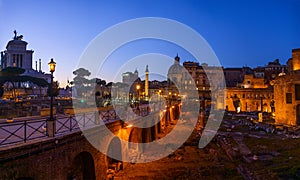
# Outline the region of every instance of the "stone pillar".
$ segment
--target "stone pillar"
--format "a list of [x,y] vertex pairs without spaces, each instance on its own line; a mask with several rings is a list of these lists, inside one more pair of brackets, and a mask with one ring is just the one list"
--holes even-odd
[[149,84],[149,74],[148,65],[146,66],[145,77],[145,100],[148,101],[149,99],[148,100],[149,96],[148,92],[149,93],[148,91],[150,90],[148,90],[149,86],[148,82]]
[[47,119],[46,126],[47,126],[46,128],[46,132],[48,137],[53,137],[55,136],[56,128],[56,123],[54,118],[53,120]]
[[152,140],[151,127],[146,128],[144,129],[145,133],[145,143],[151,142]]
[[39,59],[39,72],[42,72],[41,67],[41,59]]
[[169,107],[166,111],[164,116],[165,120],[165,126],[168,126],[169,125],[170,117],[170,110]]
[[157,124],[156,123],[157,128],[155,129],[157,129],[157,133],[161,133],[161,130],[162,126],[161,128],[162,124],[161,122],[163,119],[164,118],[161,119],[159,115],[158,117]]
[[179,118],[179,114],[180,114],[179,110],[179,106],[178,103],[175,107],[174,112],[174,117],[177,121]]

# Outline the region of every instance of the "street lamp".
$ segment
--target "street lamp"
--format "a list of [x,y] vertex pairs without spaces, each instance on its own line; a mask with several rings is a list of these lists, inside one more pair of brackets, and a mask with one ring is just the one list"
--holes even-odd
[[54,137],[55,131],[55,121],[53,115],[53,73],[55,72],[56,62],[54,62],[53,58],[50,59],[52,60],[48,63],[51,74],[50,91],[50,117],[48,121],[47,122],[47,135],[50,137]]
[[138,99],[138,104],[140,104],[140,96],[139,91],[141,87],[138,83],[136,86],[136,88],[138,97],[137,101]]
[[158,93],[159,97],[159,103],[161,103],[161,98],[162,94],[161,93],[163,92],[159,89]]
[[140,85],[138,84],[137,83],[136,88],[138,95],[138,100],[140,100],[140,96],[139,98],[140,94],[139,96]]

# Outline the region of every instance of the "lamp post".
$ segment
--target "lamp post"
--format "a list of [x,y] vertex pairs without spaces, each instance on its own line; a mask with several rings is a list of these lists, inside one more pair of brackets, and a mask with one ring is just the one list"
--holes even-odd
[[53,74],[55,70],[56,64],[53,59],[53,58],[50,59],[52,60],[48,63],[51,74],[50,91],[50,117],[47,122],[47,135],[50,137],[54,137],[55,131],[55,120],[53,116]]
[[162,93],[161,95],[162,92],[159,88],[158,96],[159,94],[159,106],[161,106],[161,104],[162,102],[161,103],[162,99],[161,100]]
[[138,84],[137,83],[136,88],[138,95],[138,101],[140,101],[140,93],[139,95],[140,85]]
[[172,94],[173,93],[169,91],[168,94],[169,95],[168,98],[168,108],[172,107],[171,106]]

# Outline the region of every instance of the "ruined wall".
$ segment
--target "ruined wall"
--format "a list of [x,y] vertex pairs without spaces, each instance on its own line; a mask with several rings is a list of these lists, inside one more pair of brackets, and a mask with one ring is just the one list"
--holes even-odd
[[62,138],[54,138],[49,140],[36,143],[29,144],[5,150],[1,150],[0,155],[0,179],[6,179],[27,178],[51,180],[54,179],[66,179],[71,176],[72,172],[72,168],[73,162],[76,156],[81,152],[86,152],[90,153],[93,157],[95,169],[95,173],[96,177],[101,177],[105,178],[106,173],[106,169],[104,161],[105,156],[94,148],[82,135],[81,137],[81,131]]
[[243,86],[246,88],[267,88],[268,86],[269,85],[265,84],[265,82],[264,78],[257,78],[252,75],[253,74],[249,74],[244,76]]
[[270,104],[273,98],[274,98],[273,91],[272,89],[268,89],[240,88],[227,88],[226,91],[225,108],[227,107],[228,112],[229,111],[235,111],[235,107],[234,106],[233,101],[239,99],[240,101],[241,107],[241,111],[245,111],[249,112],[254,111],[260,111],[261,109],[261,97],[262,99],[262,103],[263,111],[266,112],[271,112],[271,109]]
[[296,100],[296,92],[297,94],[295,87],[296,84],[300,84],[300,74],[298,73],[294,73],[289,75],[279,77],[275,80],[274,89],[275,102],[276,114],[275,122],[278,124],[295,125],[297,125],[297,105],[300,104],[300,100]]
[[[0,179],[14,179],[28,177],[28,178],[50,180],[54,179],[57,180],[64,180],[73,176],[75,170],[71,167],[80,167],[83,165],[74,165],[75,158],[82,152],[86,152],[93,157],[94,169],[96,179],[105,179],[107,167],[106,156],[95,148],[90,143],[85,137],[81,131],[79,131],[67,135],[59,136],[53,137],[55,138],[40,139],[34,142],[23,144],[17,144],[10,147],[1,147],[0,156]],[[87,134],[94,137],[99,140],[97,137],[98,131],[103,131],[104,125],[87,130]],[[117,121],[106,126],[113,132],[117,131],[123,127],[121,121]],[[80,179],[80,176],[75,178]]]

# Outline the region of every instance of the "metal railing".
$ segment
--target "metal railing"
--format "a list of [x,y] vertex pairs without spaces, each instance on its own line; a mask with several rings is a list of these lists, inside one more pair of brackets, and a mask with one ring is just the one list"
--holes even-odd
[[[31,119],[27,117],[22,120],[16,120],[12,122],[0,122],[0,146],[25,142],[40,138],[47,138],[47,120],[45,117],[41,117],[41,119]],[[96,125],[102,125],[110,123],[120,119],[118,115],[115,110],[111,109],[112,110],[104,110],[96,112],[88,112],[74,115],[60,115],[56,116],[55,125],[55,134],[59,135],[79,130],[81,128],[90,128]],[[140,107],[139,109],[133,107],[132,111],[138,116],[147,116],[149,113],[149,109],[144,107]],[[134,119],[134,117],[126,117],[130,119]]]
[[[18,120],[11,122],[0,122],[0,146],[18,143],[23,142],[27,142],[34,139],[43,138],[47,137],[46,130],[47,132],[47,119],[42,117],[41,119],[35,120],[28,120],[28,118],[25,120]],[[96,125],[101,125],[112,122],[118,119],[115,110],[109,110],[107,111],[93,112],[89,112],[80,114],[72,115],[60,115],[56,117],[55,125],[56,129],[55,134],[57,135],[67,133],[78,130],[81,128],[86,128],[93,127]]]
[[4,122],[0,123],[0,147],[1,145],[12,144],[22,142],[27,142],[27,141],[39,138],[44,137],[46,136],[45,129],[44,129],[46,126],[46,122],[45,118],[40,120],[27,120],[16,122],[8,122],[10,123]]

